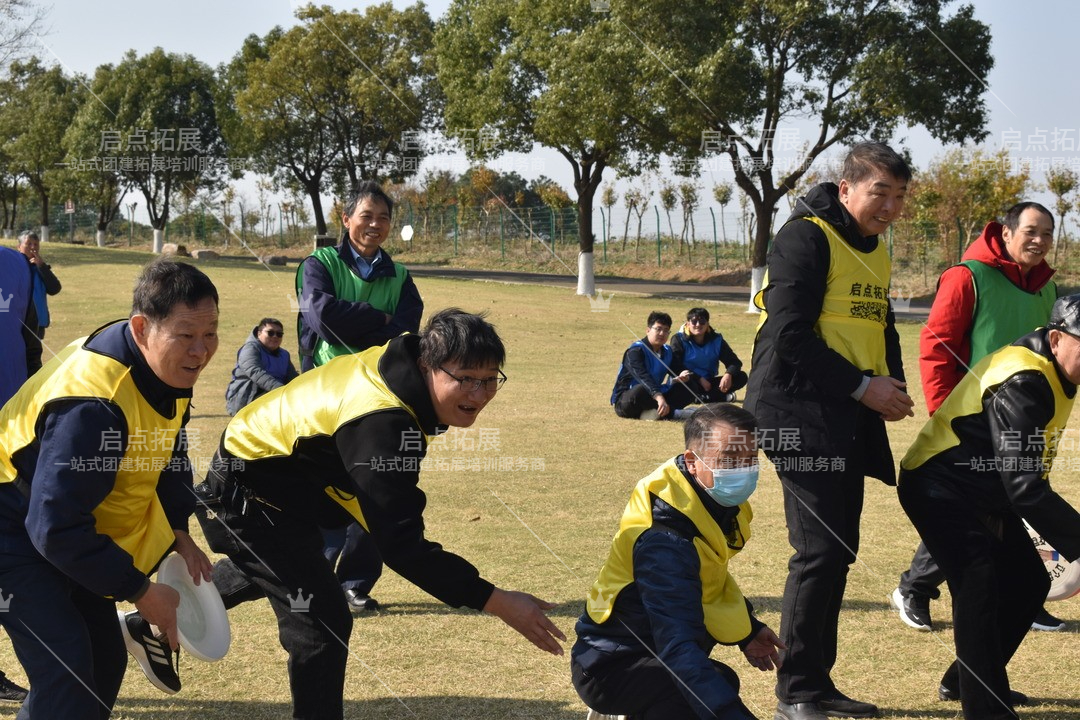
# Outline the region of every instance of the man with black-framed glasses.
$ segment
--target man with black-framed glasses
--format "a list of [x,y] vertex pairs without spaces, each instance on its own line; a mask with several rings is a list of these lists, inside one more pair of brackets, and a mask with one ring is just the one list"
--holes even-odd
[[647,331],[645,336],[631,344],[624,353],[610,399],[616,414],[622,418],[652,420],[678,417],[678,413],[688,402],[675,405],[672,395],[673,387],[686,381],[691,375],[688,370],[678,374],[672,372],[673,353],[667,342],[672,324],[670,314],[654,310],[647,318]]
[[243,408],[228,425],[208,478],[214,514],[200,517],[210,548],[229,557],[214,566],[213,579],[228,607],[265,594],[278,618],[280,642],[287,652],[295,718],[339,720],[343,713],[343,688],[352,618],[329,561],[323,556],[320,528],[359,522],[369,531],[388,567],[446,604],[493,613],[546,652],[563,654],[557,639],[566,639],[543,612],[554,606],[529,594],[501,590],[480,576],[474,565],[425,538],[423,514],[427,499],[419,486],[419,469],[430,441],[450,426],[470,428],[504,381],[505,348],[493,326],[477,315],[449,308],[434,315],[420,335],[403,335],[378,348],[335,358]]

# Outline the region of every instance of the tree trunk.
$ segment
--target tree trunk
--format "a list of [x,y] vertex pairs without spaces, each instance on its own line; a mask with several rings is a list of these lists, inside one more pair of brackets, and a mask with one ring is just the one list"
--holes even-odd
[[105,247],[105,230],[97,229],[95,235],[96,243],[97,247]]
[[772,236],[771,227],[772,214],[775,203],[753,201],[757,221],[755,235],[751,255],[751,290],[747,313],[759,311],[754,304],[754,298],[761,288],[766,266],[767,253]]
[[327,227],[322,206],[318,182],[313,186],[305,185],[305,190],[311,200],[316,227],[317,234],[323,235],[327,235]]
[[594,256],[593,252],[580,252],[578,258],[578,274],[577,295],[583,295],[591,297],[595,295]]
[[40,242],[49,242],[49,234],[50,228],[48,224],[44,224],[40,226],[39,237]]
[[160,255],[162,251],[164,243],[164,230],[155,226],[153,229],[153,253]]

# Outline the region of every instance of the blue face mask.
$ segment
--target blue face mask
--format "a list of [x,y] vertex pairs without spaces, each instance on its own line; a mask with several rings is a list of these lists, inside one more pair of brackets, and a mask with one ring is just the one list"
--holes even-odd
[[756,488],[758,479],[759,469],[757,464],[747,467],[712,470],[713,478],[713,487],[705,489],[708,495],[719,504],[726,507],[735,507],[747,501]]

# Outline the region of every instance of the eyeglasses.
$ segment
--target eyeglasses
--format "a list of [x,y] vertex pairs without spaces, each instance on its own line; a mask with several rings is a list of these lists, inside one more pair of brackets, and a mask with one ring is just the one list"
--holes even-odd
[[704,325],[708,324],[709,320],[704,318],[692,318],[687,321],[689,325]]
[[265,330],[266,335],[273,337],[284,338],[284,331],[279,331],[271,330],[267,329],[269,330]]
[[655,325],[649,328],[649,329],[659,335],[665,335],[670,333],[670,327]]
[[458,377],[440,365],[439,369],[458,382],[459,389],[465,392],[473,392],[481,388],[489,393],[493,393],[497,391],[507,379],[504,373],[500,369],[497,376],[484,379],[469,377],[471,376]]

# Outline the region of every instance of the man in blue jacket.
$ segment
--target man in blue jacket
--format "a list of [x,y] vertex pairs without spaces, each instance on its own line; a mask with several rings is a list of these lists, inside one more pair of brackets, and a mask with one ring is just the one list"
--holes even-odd
[[[186,531],[194,505],[185,439],[192,388],[217,349],[218,294],[210,279],[193,266],[159,260],[147,266],[137,282],[130,319],[113,322],[68,346],[38,372],[0,409],[0,587],[7,609],[0,616],[32,687],[20,717],[92,720],[109,717],[126,669],[125,634],[148,635],[148,622],[157,626],[176,649],[178,591],[147,578],[172,548],[183,557],[195,582],[210,578],[211,564]],[[117,600],[131,601],[140,612],[133,626],[117,624]]]
[[738,645],[751,665],[763,671],[779,666],[778,649],[784,648],[774,633],[754,617],[752,608],[727,570],[729,561],[749,540],[752,511],[747,501],[757,484],[756,420],[749,412],[733,405],[709,404],[692,413],[684,428],[685,450],[638,483],[625,510],[607,560],[589,594],[586,611],[576,625],[578,639],[572,650],[572,680],[581,698],[594,712],[656,720],[746,720],[755,717],[739,698],[739,679],[730,667],[709,657],[716,644]]
[[655,419],[673,416],[674,411],[686,405],[673,406],[670,394],[674,383],[681,383],[690,376],[690,371],[685,371],[668,382],[664,382],[671,372],[673,357],[671,348],[666,344],[671,328],[672,321],[669,314],[653,310],[648,317],[646,336],[636,341],[625,351],[613,389],[610,401],[619,417],[631,419]]
[[[297,295],[300,307],[298,326],[302,372],[321,366],[336,356],[380,346],[405,332],[418,333],[424,305],[411,276],[403,264],[395,263],[382,246],[389,234],[394,202],[375,182],[364,182],[358,186],[344,208],[342,240],[337,247],[318,249],[302,263],[297,273]],[[337,566],[338,576],[351,610],[359,613],[375,611],[380,605],[370,594],[382,571],[383,564],[373,540],[360,524],[325,532],[326,557]]]

